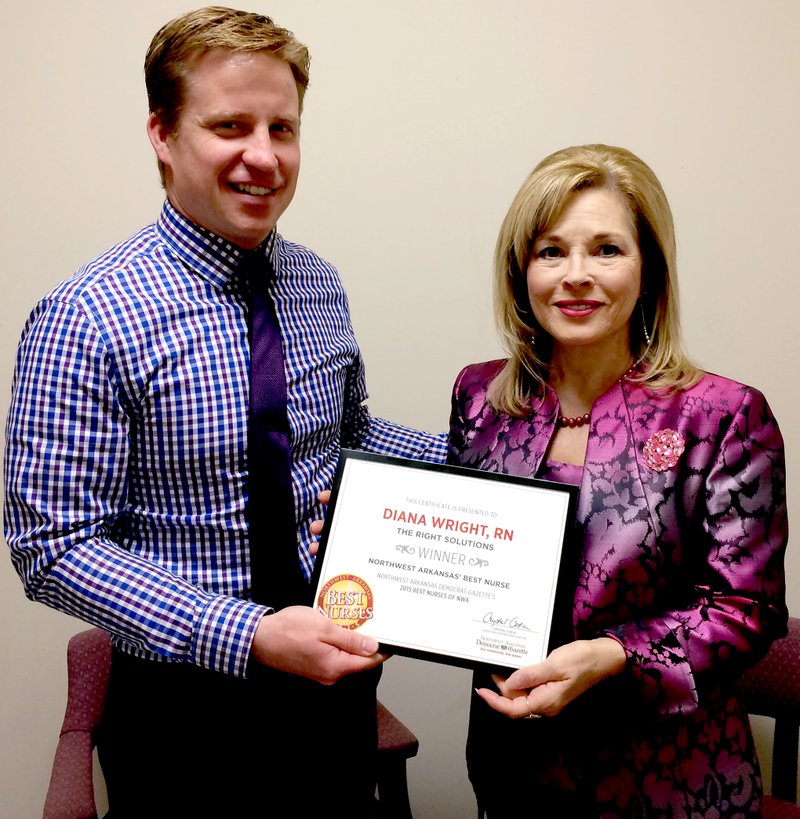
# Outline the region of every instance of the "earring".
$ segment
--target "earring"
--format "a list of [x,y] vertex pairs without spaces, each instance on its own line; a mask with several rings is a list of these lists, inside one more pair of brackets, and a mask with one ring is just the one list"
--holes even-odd
[[645,317],[644,308],[642,300],[640,298],[639,304],[642,321],[643,334],[646,342],[646,345],[649,346],[651,342],[651,338],[649,334]]

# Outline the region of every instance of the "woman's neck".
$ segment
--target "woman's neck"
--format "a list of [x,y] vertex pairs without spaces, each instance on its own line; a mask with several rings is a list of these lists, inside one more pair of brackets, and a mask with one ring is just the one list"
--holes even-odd
[[597,398],[608,390],[633,364],[633,358],[627,350],[616,354],[599,357],[579,348],[574,348],[569,350],[555,351],[550,366],[549,384],[558,394],[562,415],[578,415],[589,411]]

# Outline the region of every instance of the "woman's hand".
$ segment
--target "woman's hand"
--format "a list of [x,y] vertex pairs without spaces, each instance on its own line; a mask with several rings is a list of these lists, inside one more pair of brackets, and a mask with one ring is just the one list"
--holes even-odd
[[[310,525],[311,534],[317,537],[323,532],[324,520],[315,520]],[[329,502],[331,493],[330,490],[324,490],[318,494],[318,498],[323,504],[327,506]],[[310,553],[315,556],[318,551],[319,544],[315,541],[310,544],[309,549]]]
[[542,663],[525,667],[514,672],[506,679],[494,677],[500,694],[488,689],[478,689],[477,694],[496,710],[512,718],[524,718],[532,715],[543,716],[555,716],[567,705],[591,687],[606,678],[621,673],[625,666],[626,654],[620,643],[608,636],[591,640],[580,640],[557,648]]

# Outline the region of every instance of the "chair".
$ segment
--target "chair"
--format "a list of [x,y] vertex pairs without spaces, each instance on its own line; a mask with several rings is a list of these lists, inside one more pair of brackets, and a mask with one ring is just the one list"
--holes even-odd
[[407,783],[407,760],[417,754],[419,743],[415,735],[378,700],[377,711],[379,754],[377,778],[377,793],[376,816],[380,819],[411,819],[412,815],[410,807]]
[[111,643],[107,634],[96,627],[74,635],[69,642],[67,652],[68,685],[67,704],[55,756],[42,819],[89,819],[97,816],[93,785],[93,763],[94,733],[102,715],[111,662]]
[[[68,689],[65,714],[56,751],[42,819],[95,819],[97,815],[93,784],[93,763],[94,733],[102,716],[111,662],[111,642],[107,633],[98,628],[92,628],[78,633],[70,639],[67,651]],[[407,782],[406,761],[417,754],[419,744],[415,735],[378,701],[377,710],[379,745],[377,796],[375,807],[375,819],[411,819]]]
[[763,811],[763,819],[787,819],[800,817],[800,807],[797,803],[798,755],[798,742],[800,738],[800,618],[791,617],[789,621],[789,631],[786,637],[773,643],[765,657],[743,675],[738,684],[738,693],[748,713],[773,718],[775,722],[772,744],[772,771],[771,796],[766,796]]

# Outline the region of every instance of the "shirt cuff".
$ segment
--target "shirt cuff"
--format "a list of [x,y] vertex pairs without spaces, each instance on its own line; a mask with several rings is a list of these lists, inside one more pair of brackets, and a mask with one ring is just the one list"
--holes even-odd
[[233,597],[218,596],[211,598],[199,616],[192,649],[192,660],[196,665],[240,677],[245,677],[252,642],[256,629],[261,619],[272,610],[267,607]]

